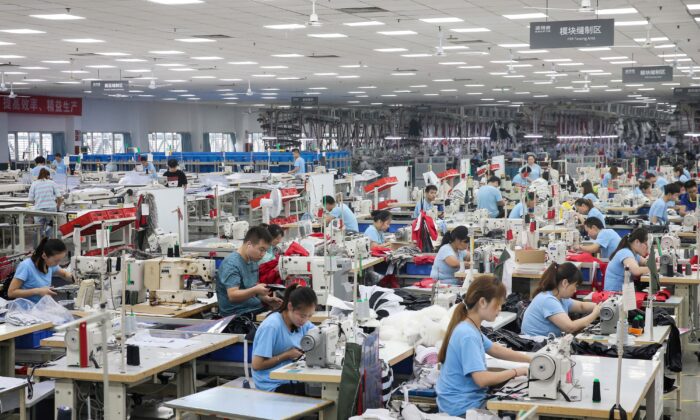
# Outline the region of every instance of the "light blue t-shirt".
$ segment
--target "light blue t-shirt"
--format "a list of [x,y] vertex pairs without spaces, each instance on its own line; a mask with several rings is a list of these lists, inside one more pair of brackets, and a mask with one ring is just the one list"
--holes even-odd
[[445,261],[446,258],[452,256],[456,258],[460,261],[464,259],[466,255],[466,250],[459,251],[457,254],[450,244],[446,244],[441,246],[435,258],[431,271],[430,278],[446,283],[456,284],[457,280],[455,274],[459,269],[459,267],[450,267]]
[[305,161],[301,156],[295,160],[294,165],[295,168],[299,168],[296,174],[306,174]]
[[378,231],[376,227],[373,225],[369,225],[371,226],[368,226],[364,233],[364,235],[368,237],[371,241],[379,244],[383,244],[384,242],[384,237],[383,232]]
[[663,193],[663,187],[668,184],[668,181],[663,177],[658,177],[655,183],[656,188],[661,189]]
[[683,175],[685,175],[689,181],[690,177],[691,179],[691,175],[690,173],[685,167],[683,170]]
[[260,265],[270,261],[274,260],[276,256],[275,251],[276,247],[272,246],[270,246],[263,257],[258,263],[258,265]]
[[53,165],[52,165],[57,174],[66,174],[66,165],[64,161],[62,159],[61,162],[54,161]]
[[433,208],[433,204],[429,202],[425,199],[422,199],[422,203],[421,205],[421,201],[417,202],[415,208],[414,207],[413,218],[418,218],[422,209],[425,212],[431,211]]
[[605,174],[601,182],[601,187],[607,188],[609,186],[609,182],[612,180],[612,176],[609,172]]
[[144,171],[145,174],[147,174],[149,178],[156,180],[158,177],[157,171],[153,163],[151,162],[147,162],[147,165]]
[[521,174],[518,174],[512,178],[512,184],[514,185],[526,187],[529,185],[531,177],[525,178],[522,177]]
[[668,223],[667,204],[662,198],[658,198],[652,205],[650,208],[648,215],[650,222],[652,217],[657,217],[657,222]]
[[259,276],[259,263],[254,261],[246,262],[238,252],[231,252],[223,261],[216,274],[216,290],[218,303],[220,314],[224,317],[235,314],[236,315],[260,311],[263,307],[262,303],[257,296],[250,298],[244,302],[236,303],[231,302],[228,298],[227,289],[237,287],[242,290],[248,289],[255,286],[258,282]]
[[[268,358],[274,357],[294,347],[300,348],[300,341],[306,333],[315,326],[309,321],[301,327],[295,332],[290,331],[280,313],[275,312],[271,314],[262,322],[255,335],[252,352],[253,356]],[[281,385],[289,383],[291,381],[270,379],[270,372],[283,366],[292,363],[292,360],[286,360],[281,362],[277,365],[267,370],[257,370],[253,369],[252,374],[256,389],[269,392],[275,391]]]
[[31,175],[33,178],[37,178],[41,169],[48,169],[46,170],[50,169],[44,165],[38,165],[31,169]]
[[343,222],[345,226],[347,231],[359,232],[358,222],[356,217],[352,211],[347,205],[343,204],[339,204],[329,213],[335,218],[342,218]]
[[585,195],[582,197],[585,199],[591,200],[594,203],[599,201],[597,196],[596,195],[592,193],[589,193]]
[[522,219],[523,217],[523,203],[521,202],[514,206],[510,213],[508,217],[510,219]]
[[688,181],[689,181],[689,177],[684,174],[681,174],[679,178],[679,181],[684,183]]
[[644,194],[639,187],[635,187],[634,192],[634,196],[643,196]]
[[490,217],[494,218],[498,216],[499,212],[498,207],[498,202],[502,200],[502,196],[500,191],[498,188],[488,185],[486,185],[479,188],[476,198],[477,198],[477,208],[482,209],[487,209]]
[[602,258],[609,259],[611,254],[616,250],[621,240],[621,238],[615,230],[611,229],[602,229],[599,233],[595,241],[600,247],[600,253]]
[[529,174],[529,179],[533,180],[533,181],[541,177],[541,172],[542,172],[541,168],[538,164],[535,164],[531,165],[527,165],[530,167],[531,171],[530,176]]
[[605,217],[596,207],[592,208],[591,209],[587,215],[587,218],[594,217],[598,219],[602,222],[602,223],[605,228]]
[[604,290],[609,291],[615,291],[619,292],[622,291],[625,271],[624,260],[628,258],[634,258],[639,263],[640,257],[634,254],[629,248],[623,248],[614,255],[613,259],[608,264],[605,274],[605,281]]
[[[13,277],[22,281],[21,289],[33,289],[51,286],[54,273],[56,273],[60,267],[58,266],[48,267],[48,273],[43,273],[37,269],[33,261],[29,258],[27,258],[18,265]],[[34,295],[26,298],[35,303],[36,303],[43,297],[39,295]]]
[[466,320],[457,325],[453,331],[448,344],[445,360],[442,366],[436,387],[438,408],[440,412],[446,413],[452,416],[463,417],[468,409],[479,409],[484,405],[487,391],[487,387],[481,388],[475,383],[471,373],[487,371],[486,354],[494,344],[476,328],[470,321]]
[[540,293],[535,297],[527,308],[524,315],[521,330],[522,334],[533,336],[548,336],[551,332],[556,336],[562,335],[562,331],[548,318],[554,315],[561,313],[568,313],[573,303],[571,299],[560,299],[553,295],[551,291],[546,291]]

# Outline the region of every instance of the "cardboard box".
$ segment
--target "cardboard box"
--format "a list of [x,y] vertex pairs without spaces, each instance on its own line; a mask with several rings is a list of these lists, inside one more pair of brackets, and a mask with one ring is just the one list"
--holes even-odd
[[546,250],[515,250],[515,263],[517,264],[540,263],[544,263],[546,258]]

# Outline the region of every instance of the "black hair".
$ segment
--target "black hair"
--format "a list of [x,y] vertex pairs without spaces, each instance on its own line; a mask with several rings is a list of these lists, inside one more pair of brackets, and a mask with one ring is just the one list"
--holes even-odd
[[499,184],[499,187],[501,182],[501,181],[499,177],[495,176],[491,176],[488,180],[487,182],[489,183],[493,183],[495,182]]
[[521,174],[527,174],[529,175],[532,171],[530,167],[528,166],[524,166],[520,171]]
[[336,202],[334,198],[332,196],[328,195],[326,196],[324,196],[322,200],[322,204],[327,205],[325,204],[329,204],[334,205]]
[[51,239],[44,237],[39,244],[32,255],[31,258],[36,268],[42,273],[46,273],[49,271],[45,261],[43,258],[43,254],[48,258],[67,251],[67,247],[63,241],[58,239]]
[[593,203],[590,199],[580,198],[576,200],[574,204],[577,206],[581,206],[584,205],[588,207],[590,211],[590,209],[594,208],[594,204]]
[[292,152],[300,153],[300,150],[298,148],[294,148],[293,150],[292,148]]
[[469,240],[469,231],[467,227],[461,225],[450,231],[446,232],[443,237],[440,247],[451,243],[456,240],[467,241]]
[[657,174],[653,172],[647,172],[645,175],[645,179],[649,179],[657,177]]
[[691,179],[685,182],[684,187],[685,187],[687,191],[687,189],[697,187],[697,185],[696,181]]
[[171,159],[169,159],[167,164],[169,168],[174,168],[178,166],[178,160],[173,158]]
[[143,155],[142,154],[139,158],[140,161],[143,162],[148,160],[147,156]]
[[551,291],[557,288],[562,281],[566,279],[571,284],[581,284],[583,281],[582,271],[571,262],[566,262],[562,264],[553,263],[546,269],[537,287],[532,296],[533,300],[540,292]]
[[[312,288],[298,285],[300,284],[295,283],[286,288],[282,302],[278,309],[275,312],[281,313],[288,310],[290,302],[293,309],[298,309],[303,307],[316,306],[318,303],[318,299],[316,294]],[[297,326],[292,326],[292,332],[296,332]]]
[[647,181],[643,181],[639,183],[639,187],[640,191],[646,190],[647,189],[651,187],[651,183]]
[[50,179],[50,172],[48,169],[44,168],[42,168],[39,172],[37,179],[41,180],[42,179]]
[[254,243],[252,244],[257,244],[261,241],[268,243],[268,244],[272,242],[272,238],[267,228],[263,226],[254,226],[249,229],[245,236],[243,241],[244,243],[249,242]]
[[684,169],[682,165],[676,165],[673,170],[675,171],[673,172],[677,172],[682,174],[683,173],[683,169]]
[[581,186],[583,190],[583,194],[584,196],[588,194],[593,194],[597,196],[593,188],[593,186],[590,180],[584,180],[581,185]]
[[371,216],[374,222],[379,222],[377,221],[385,222],[391,219],[392,215],[390,211],[386,210],[376,210],[371,213]]
[[613,165],[611,165],[609,170],[609,174],[610,172],[612,178],[616,178],[619,174],[619,170],[617,166]]
[[618,246],[615,250],[610,256],[609,260],[612,260],[619,250],[625,248],[629,248],[631,243],[636,240],[644,243],[648,241],[648,233],[645,227],[639,227],[627,235],[623,236]]
[[427,185],[424,190],[426,194],[433,190],[436,191],[438,190],[437,186],[430,184],[432,185]]
[[531,192],[527,192],[525,196],[526,197],[526,201],[532,201],[536,200],[536,193],[533,191],[529,191]]
[[674,194],[680,193],[680,187],[675,183],[669,183],[664,186],[664,193],[665,195]]
[[42,156],[38,156],[33,160],[35,160],[35,164],[44,164],[46,161],[44,157]]
[[284,236],[284,229],[280,226],[276,224],[271,224],[261,223],[259,226],[266,228],[270,234],[272,239],[274,239],[278,237],[279,236]]
[[54,156],[57,157],[62,158],[62,154],[60,153],[55,153]]
[[590,228],[595,227],[601,230],[605,228],[601,220],[595,217],[588,217],[584,222],[585,226]]

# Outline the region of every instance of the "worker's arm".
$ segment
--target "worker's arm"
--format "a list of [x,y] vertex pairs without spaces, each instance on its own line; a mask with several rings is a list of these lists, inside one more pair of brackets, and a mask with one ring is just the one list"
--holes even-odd
[[578,245],[574,247],[574,250],[578,251],[592,253],[590,254],[596,253],[600,251],[600,245],[596,243],[594,243],[590,245]]
[[588,315],[574,321],[570,318],[568,314],[563,312],[551,316],[547,318],[563,332],[568,333],[574,333],[579,331],[586,327],[598,317],[599,313],[599,308],[596,304],[596,308]]
[[294,174],[298,172],[299,171],[299,167],[294,167],[293,169],[288,172],[288,174]]
[[[444,260],[447,265],[453,268],[459,268],[460,264],[460,262],[458,258],[454,256],[449,256],[444,259]],[[445,245],[448,246],[450,245]]]
[[585,302],[577,300],[571,299],[572,304],[569,311],[579,313],[590,313],[595,310],[598,305],[592,302]]
[[524,353],[518,352],[501,345],[497,343],[493,343],[492,347],[486,352],[491,356],[498,359],[516,362],[528,363],[531,361],[531,357]]
[[13,278],[10,284],[8,291],[8,297],[13,299],[20,298],[29,298],[37,295],[42,296],[55,296],[56,294],[52,287],[47,287],[27,289],[22,289],[23,280],[17,278]]
[[67,270],[59,268],[55,273],[67,280],[69,280],[72,282],[76,281],[75,280],[71,272]]
[[628,257],[623,261],[623,265],[628,268],[631,274],[635,276],[641,276],[649,273],[650,271],[648,267],[644,267],[640,266],[634,258]]
[[506,200],[500,200],[497,202],[497,206],[504,206],[506,202],[504,201]]
[[651,216],[650,219],[651,224],[656,224],[658,220],[659,219],[655,216]]
[[252,368],[255,370],[267,370],[273,368],[283,362],[287,360],[295,360],[299,358],[303,355],[302,351],[294,347],[293,347],[288,350],[278,355],[268,358],[260,356],[254,355],[252,362]]
[[240,287],[233,287],[227,288],[227,296],[230,302],[237,303],[245,302],[247,300],[254,297],[259,297],[266,296],[269,292],[265,284],[258,284],[252,288],[246,289],[240,289]]

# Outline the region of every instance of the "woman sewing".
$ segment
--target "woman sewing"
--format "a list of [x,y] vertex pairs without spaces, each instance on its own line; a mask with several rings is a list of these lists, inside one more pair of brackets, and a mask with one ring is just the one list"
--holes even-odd
[[65,258],[67,251],[66,245],[61,240],[53,239],[43,238],[31,257],[23,261],[18,265],[13,278],[8,289],[8,297],[13,299],[20,298],[24,298],[36,303],[44,296],[55,296],[56,293],[51,286],[53,276],[58,275],[69,281],[73,281],[72,273],[59,267],[59,263]]

